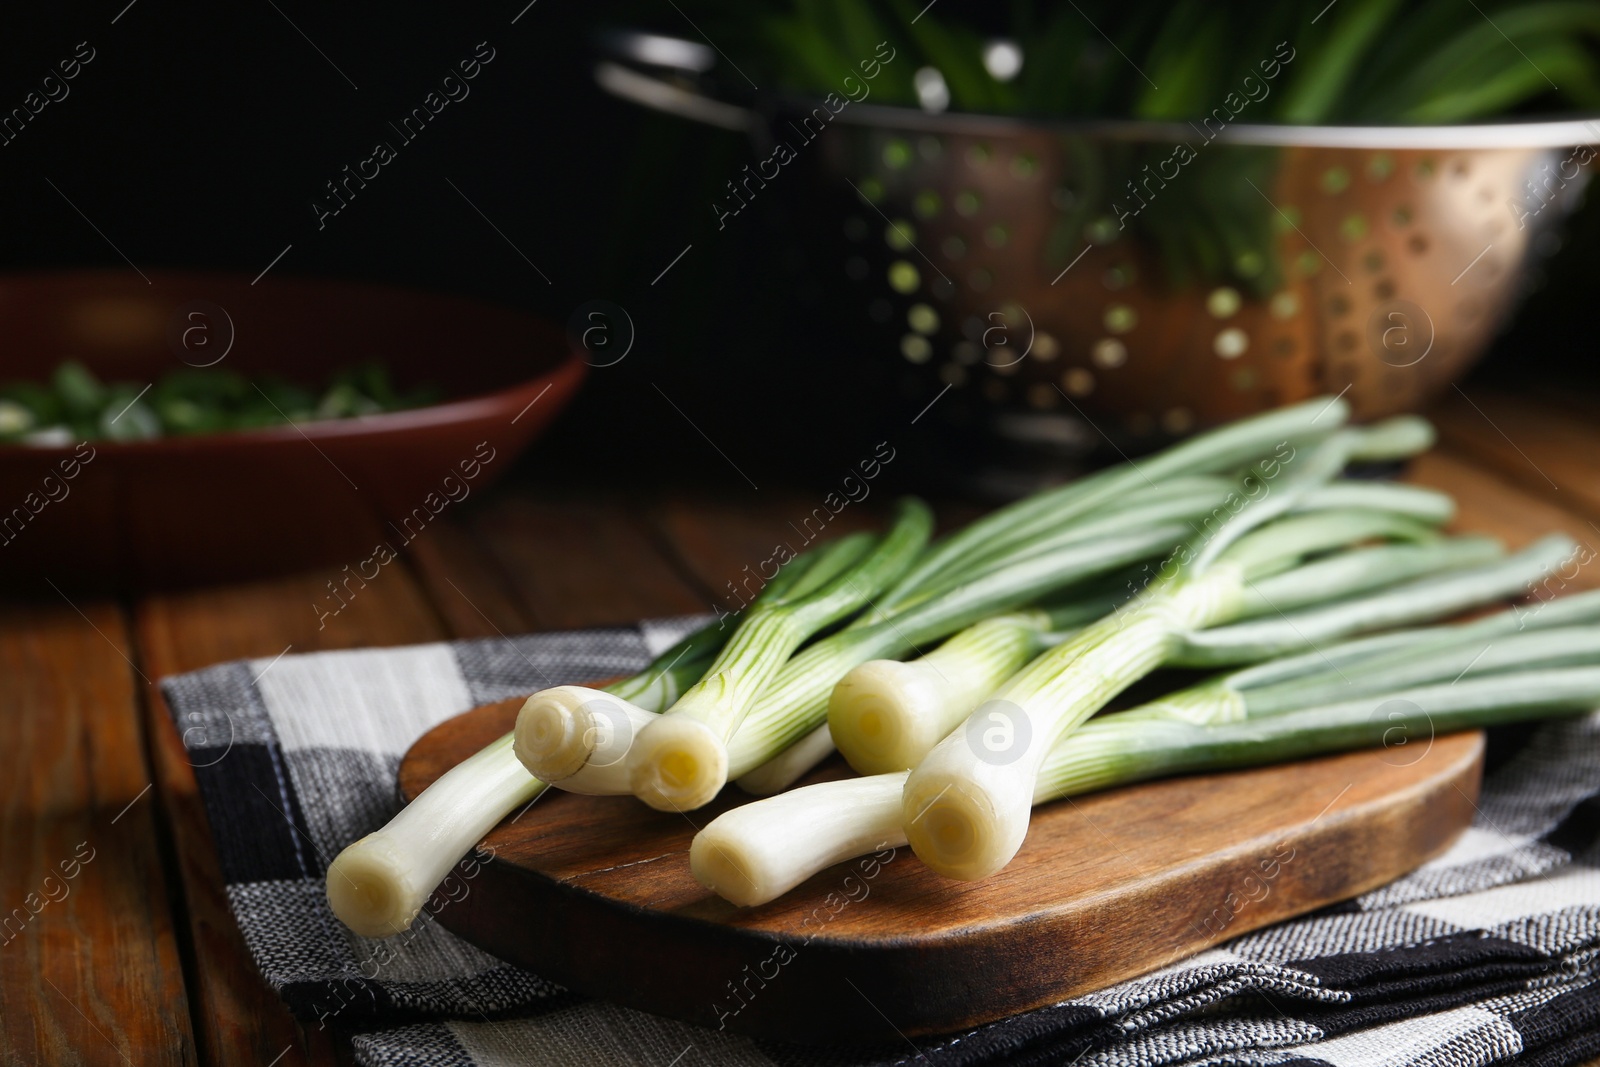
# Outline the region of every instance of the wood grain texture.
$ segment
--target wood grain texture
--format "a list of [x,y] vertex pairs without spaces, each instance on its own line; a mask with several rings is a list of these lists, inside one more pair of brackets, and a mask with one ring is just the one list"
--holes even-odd
[[818,542],[863,529],[881,529],[887,497],[878,493],[840,507],[836,515],[823,503],[828,492],[809,494],[778,490],[732,496],[674,496],[662,500],[650,513],[664,545],[686,573],[719,605],[736,611],[761,591],[763,573],[770,574],[783,557],[777,554],[780,546],[797,555]]
[[1450,493],[1457,503],[1457,514],[1451,524],[1452,531],[1488,534],[1501,539],[1514,551],[1549,533],[1567,533],[1581,548],[1570,564],[1545,581],[1536,594],[1542,599],[1600,587],[1600,529],[1524,488],[1526,480],[1514,484],[1444,449],[1420,457],[1411,463],[1406,480]]
[[[425,592],[451,636],[459,639],[503,636],[537,629],[536,616],[519,596],[511,575],[473,524],[470,513],[444,518],[408,546],[409,558]],[[554,554],[550,562],[566,562]]]
[[1527,490],[1591,521],[1600,522],[1600,431],[1594,424],[1592,399],[1587,419],[1574,412],[1520,397],[1457,387],[1430,414],[1438,429],[1442,443],[1451,451]]
[[[1482,734],[1436,737],[1424,756],[1405,765],[1386,750],[1351,753],[1291,764],[1144,784],[1040,807],[1020,854],[1002,874],[980,883],[947,882],[918,863],[908,851],[834,866],[767,906],[737,909],[700,886],[688,871],[687,852],[696,827],[746,798],[730,787],[715,803],[688,816],[652,811],[630,797],[549,796],[541,802],[538,819],[502,825],[486,838],[495,855],[475,877],[471,894],[439,912],[438,921],[475,943],[582,992],[713,1027],[800,1041],[883,1041],[968,1027],[1048,1004],[1152,970],[1226,939],[1382,885],[1442,851],[1472,820],[1481,769]],[[521,701],[505,701],[443,723],[418,741],[401,765],[401,792],[411,798],[444,771],[510,728]],[[813,782],[848,773],[836,758],[809,776]]]
[[[342,576],[338,567],[272,580],[145,597],[136,610],[136,632],[146,672],[155,678],[240,658],[270,659],[291,648],[294,652],[430,641],[445,636],[437,617],[404,560],[395,560],[363,587],[351,586],[337,615],[318,615],[338,606],[326,584]],[[229,910],[217,857],[190,763],[167,708],[157,692],[149,703],[147,721],[162,807],[171,825],[193,959],[189,995],[195,1006],[195,1026],[206,1063],[312,1063],[350,1062],[348,1047],[331,1032],[298,1022],[261,978]]]
[[471,524],[508,578],[510,589],[534,629],[549,630],[633,621],[644,617],[705,612],[712,606],[664,561],[652,531],[641,521],[638,503],[598,493],[579,496],[569,491],[524,493],[488,500]]
[[83,613],[64,602],[0,606],[0,833],[0,1063],[89,1063],[188,1064],[197,1063],[181,964],[156,831],[156,804],[142,750],[137,688],[142,687],[123,620],[115,605],[83,602]]

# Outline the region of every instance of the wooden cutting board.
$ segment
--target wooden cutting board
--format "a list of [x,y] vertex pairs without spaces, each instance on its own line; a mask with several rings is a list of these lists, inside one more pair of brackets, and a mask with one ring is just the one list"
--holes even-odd
[[[435,904],[440,924],[489,952],[586,994],[714,1028],[806,1042],[888,1041],[949,1032],[1060,1001],[1156,969],[1219,942],[1378,887],[1443,851],[1472,820],[1481,774],[1484,735],[1474,732],[1277,766],[1151,782],[1037,808],[1026,844],[1005,872],[981,884],[946,881],[921,865],[908,848],[830,868],[780,899],[754,909],[735,908],[696,883],[686,855],[696,828],[747,798],[731,786],[711,806],[686,815],[656,812],[630,797],[585,797],[549,790],[519,817],[496,828],[484,842],[494,855]],[[399,768],[400,789],[408,801],[446,770],[512,727],[521,699],[481,707],[435,727],[412,747]],[[813,772],[807,783],[849,774],[837,756]]]

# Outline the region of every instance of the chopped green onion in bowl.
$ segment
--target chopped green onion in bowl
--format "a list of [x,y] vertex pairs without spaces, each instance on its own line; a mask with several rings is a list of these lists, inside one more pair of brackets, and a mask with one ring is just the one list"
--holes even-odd
[[126,442],[264,428],[318,420],[353,418],[419,407],[437,402],[440,396],[432,387],[397,391],[383,365],[371,362],[337,372],[321,392],[271,376],[249,378],[225,368],[181,368],[149,383],[121,382],[105,383],[81,363],[69,360],[58,365],[48,382],[13,382],[0,387],[0,444],[54,446],[87,440]]

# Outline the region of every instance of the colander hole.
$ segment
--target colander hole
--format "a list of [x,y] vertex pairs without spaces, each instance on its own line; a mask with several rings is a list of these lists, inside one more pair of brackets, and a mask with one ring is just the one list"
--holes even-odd
[[1135,327],[1138,321],[1137,314],[1131,306],[1118,304],[1107,308],[1104,314],[1104,323],[1107,330],[1115,334],[1127,333]]
[[968,279],[970,288],[979,291],[985,291],[990,288],[993,283],[993,274],[987,268],[978,268],[970,273]]
[[1005,247],[1009,240],[1009,232],[1004,225],[994,224],[985,230],[985,242],[990,248],[999,249]]
[[1429,245],[1427,238],[1421,234],[1416,234],[1411,237],[1408,242],[1408,248],[1414,254],[1420,255],[1427,252]]
[[1249,347],[1249,339],[1247,334],[1241,329],[1235,327],[1223,330],[1216,335],[1213,341],[1213,349],[1218,356],[1224,359],[1235,359],[1242,355]]
[[897,137],[886,142],[882,151],[882,157],[885,165],[893,169],[900,169],[908,165],[912,159],[912,153],[910,145],[904,140]]
[[908,324],[913,331],[925,335],[931,335],[938,330],[940,321],[938,313],[931,307],[924,303],[919,303],[912,306],[907,313]]
[[1194,415],[1189,409],[1181,407],[1175,407],[1164,413],[1161,420],[1163,429],[1169,434],[1178,435],[1188,432],[1194,425]]
[[1385,262],[1385,258],[1381,250],[1373,249],[1367,253],[1363,259],[1363,263],[1366,269],[1371,273],[1378,273],[1384,268]]
[[1077,202],[1077,195],[1072,189],[1064,186],[1056,188],[1052,193],[1051,202],[1058,211],[1068,211],[1073,209]]
[[907,219],[893,219],[885,228],[883,235],[885,242],[893,251],[905,251],[913,246],[915,241],[915,228]]
[[1288,319],[1297,314],[1300,308],[1300,301],[1298,295],[1290,291],[1280,291],[1272,296],[1269,303],[1269,308],[1272,315],[1279,319]]
[[1436,162],[1430,158],[1426,158],[1419,161],[1416,166],[1415,171],[1416,177],[1420,180],[1429,180],[1435,175],[1437,167]]
[[1355,350],[1359,344],[1359,339],[1356,333],[1350,330],[1340,332],[1336,339],[1337,347],[1341,350],[1346,352]]
[[1350,186],[1350,173],[1345,167],[1333,166],[1324,171],[1320,181],[1321,187],[1326,194],[1336,195],[1345,191]]
[[1080,367],[1072,367],[1063,372],[1060,379],[1062,387],[1069,395],[1076,397],[1084,397],[1092,393],[1095,386],[1095,380],[1093,374],[1087,369]]
[[981,350],[974,342],[964,340],[958,342],[952,346],[952,356],[959,365],[968,366],[976,364],[981,356]]
[[889,284],[892,289],[901,294],[908,294],[916,291],[920,284],[920,274],[916,267],[907,261],[903,260],[897,260],[890,265],[887,274]]
[[932,348],[927,338],[915,333],[908,333],[901,338],[901,352],[907,360],[914,364],[924,364],[931,358]]
[[862,179],[858,186],[861,195],[870,203],[875,204],[882,200],[884,193],[884,187],[882,181],[874,176],[869,176]]
[[865,220],[857,216],[851,216],[845,220],[843,228],[846,236],[849,240],[858,242],[863,240],[868,236],[869,228]]
[[868,306],[869,317],[875,322],[880,324],[888,322],[893,314],[893,308],[887,299],[877,298],[870,302]]
[[1246,250],[1235,257],[1234,268],[1239,277],[1252,278],[1259,276],[1266,267],[1267,260],[1261,253],[1251,250]]
[[942,249],[947,258],[958,260],[964,257],[967,251],[966,242],[960,237],[956,235],[951,235],[946,237],[942,243]]
[[1027,395],[1029,405],[1036,409],[1045,410],[1057,406],[1059,402],[1059,396],[1054,387],[1046,383],[1037,383],[1029,387]]
[[969,189],[958,193],[954,201],[954,207],[958,214],[969,218],[978,211],[981,205],[981,198],[977,192]]
[[918,192],[914,199],[914,211],[920,217],[925,219],[935,217],[942,208],[943,202],[938,193],[930,189],[925,189]]
[[1230,317],[1238,311],[1242,302],[1240,294],[1236,289],[1229,287],[1220,287],[1215,289],[1207,295],[1206,306],[1208,311],[1214,318],[1225,319]]
[[1024,153],[1018,155],[1013,158],[1010,169],[1013,176],[1020,180],[1025,180],[1033,177],[1037,171],[1038,167],[1037,161],[1032,155]]
[[1121,230],[1115,219],[1109,216],[1100,216],[1086,224],[1084,237],[1088,243],[1102,246],[1114,243],[1120,235]]
[[982,142],[970,146],[967,151],[966,156],[968,163],[975,167],[985,166],[992,160],[993,153],[990,147]]
[[1277,232],[1282,233],[1292,231],[1299,227],[1302,219],[1302,213],[1299,208],[1292,205],[1285,205],[1271,215],[1272,225]]
[[1041,361],[1048,362],[1052,361],[1058,356],[1060,349],[1059,343],[1053,335],[1047,332],[1039,331],[1035,337],[1031,352],[1033,356]]
[[984,381],[982,388],[985,398],[992,403],[998,404],[1004,401],[1008,392],[1006,383],[996,378],[990,377]]
[[854,281],[862,281],[868,276],[870,268],[865,258],[858,256],[847,259],[845,266],[845,272],[848,278]]
[[1413,209],[1408,205],[1400,205],[1395,208],[1392,216],[1395,227],[1404,227],[1410,224],[1413,220],[1414,216]]
[[1341,317],[1349,313],[1350,307],[1348,299],[1341,295],[1333,295],[1328,302],[1328,307],[1331,314],[1337,317]]
[[1393,281],[1389,279],[1382,279],[1374,285],[1373,291],[1376,299],[1380,301],[1386,301],[1393,298],[1396,291],[1396,287]]
[[1358,241],[1365,237],[1368,231],[1368,225],[1364,215],[1357,213],[1346,216],[1342,221],[1340,227],[1343,238],[1348,242]]
[[1322,267],[1322,260],[1319,254],[1311,250],[1307,250],[1300,253],[1296,260],[1296,267],[1302,275],[1309,277],[1318,274]]
[[1394,172],[1395,164],[1392,156],[1386,153],[1378,153],[1370,158],[1367,165],[1367,175],[1372,182],[1382,182],[1388,179]]
[[937,137],[930,135],[924,135],[917,140],[918,154],[925,160],[932,161],[938,160],[943,154],[943,144]]
[[1254,368],[1242,367],[1234,371],[1230,376],[1229,381],[1234,390],[1244,392],[1254,388],[1257,383],[1257,374]]
[[956,388],[964,387],[968,379],[968,373],[965,367],[953,362],[943,364],[939,371],[939,378],[946,384]]
[[1288,357],[1293,355],[1297,346],[1294,337],[1283,336],[1274,341],[1273,350],[1278,357]]
[[1122,366],[1127,361],[1127,349],[1122,342],[1114,338],[1103,338],[1095,343],[1091,351],[1092,360],[1102,368],[1110,369]]

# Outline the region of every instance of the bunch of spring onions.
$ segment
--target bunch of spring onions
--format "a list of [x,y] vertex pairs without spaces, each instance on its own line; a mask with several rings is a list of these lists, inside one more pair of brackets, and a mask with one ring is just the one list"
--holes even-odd
[[[1041,769],[1053,746],[1130,685],[1166,663],[1242,662],[1310,647],[1320,640],[1444,617],[1516,593],[1541,579],[1578,548],[1565,537],[1550,538],[1514,558],[1455,570],[1473,546],[1437,539],[1423,510],[1315,504],[1319,490],[1356,449],[1357,431],[1341,431],[1320,444],[1270,495],[1252,503],[1214,530],[1205,530],[1168,559],[1139,596],[1112,615],[1047,651],[999,683],[973,714],[972,727],[953,730],[920,759],[906,781],[903,802],[910,844],[925,864],[950,877],[978,880],[1006,866],[1023,842]],[[1001,756],[972,741],[992,715],[1005,718],[1018,742]],[[1211,636],[1206,631],[1254,616],[1264,617],[1243,635]],[[1398,558],[1389,546],[1430,546],[1432,551]]]
[[[1420,536],[1451,513],[1449,499],[1423,490],[1334,482],[1345,460],[1402,458],[1428,446],[1432,434],[1420,420],[1399,419],[1368,429],[1340,429],[1348,413],[1342,402],[1322,400],[1253,419],[1193,440],[1138,464],[1117,468],[1012,505],[929,547],[923,544],[929,526],[925,507],[908,504],[881,543],[841,570],[834,567],[827,547],[794,561],[800,576],[769,588],[748,611],[703,680],[657,718],[629,711],[642,726],[626,757],[630,792],[660,810],[692,810],[710,801],[730,779],[751,773],[806,737],[807,757],[827,753],[822,734],[830,691],[845,672],[868,660],[901,657],[999,612],[1041,604],[1056,628],[1102,616],[1113,602],[1081,585],[1134,564],[1158,560],[1194,533],[1233,522],[1258,497],[1270,497],[1273,479],[1314,482],[1283,503],[1292,511],[1386,507]],[[559,786],[588,760],[599,729],[587,709],[600,706],[592,692],[572,687],[533,696],[517,720],[517,751],[531,774]],[[853,613],[845,628],[792,655],[806,637]],[[754,779],[758,791],[788,784],[787,772]],[[1422,560],[1423,573],[1448,564],[1452,548]],[[1315,463],[1316,479],[1286,473],[1296,463]],[[827,581],[814,583],[810,567],[822,569]],[[788,760],[784,767],[804,770],[805,760]]]
[[[1600,704],[1600,591],[1557,600],[1534,611],[1507,610],[1470,624],[1412,629],[1347,641],[1228,673],[1134,708],[1099,716],[1055,744],[1046,756],[1034,784],[1033,804],[1177,773],[1224,770],[1362,747],[1423,745],[1437,734],[1530,718],[1589,711]],[[899,770],[819,783],[736,808],[715,819],[696,837],[691,850],[691,868],[701,882],[735,904],[755,905],[774,899],[830,865],[909,841],[902,795],[910,772]],[[967,653],[949,649],[945,667],[982,670],[985,653],[973,644]],[[930,716],[948,713],[934,700],[923,708]]]
[[[732,900],[770,899],[830,857],[905,836],[938,872],[980,878],[1002,867],[1021,843],[1034,800],[1176,769],[1272,759],[1332,745],[1360,743],[1356,728],[1295,726],[1304,710],[1361,695],[1331,692],[1302,652],[1360,634],[1433,621],[1520,593],[1563,561],[1571,545],[1554,539],[1507,559],[1497,542],[1441,534],[1454,504],[1431,490],[1342,478],[1347,464],[1407,458],[1431,444],[1431,429],[1417,418],[1349,428],[1344,403],[1325,398],[1233,424],[1154,455],[1033,496],[935,541],[927,507],[903,500],[887,532],[846,536],[792,556],[735,624],[715,623],[683,640],[640,674],[605,687],[557,686],[529,697],[511,733],[445,775],[384,827],[346,849],[328,869],[328,896],[337,915],[360,934],[381,937],[409,926],[447,871],[490,827],[552,786],[581,794],[630,794],[663,811],[701,807],[732,780],[759,796],[782,791],[838,746],[865,778],[832,788],[867,790],[858,812],[822,807],[782,876],[749,880],[765,889],[728,890],[737,862],[722,876],[697,844],[695,872]],[[1287,697],[1254,675],[1161,704],[1165,715],[1120,713],[1121,735],[1085,721],[1125,687],[1161,665],[1250,664],[1288,655],[1273,664],[1302,687]],[[1295,714],[1271,715],[1275,739],[1240,757],[1238,737],[1181,737],[1174,727],[1244,729],[1239,693],[1259,691],[1251,717],[1274,698]],[[725,815],[713,827],[762,826],[763,810],[801,821],[802,790]],[[1372,637],[1349,645],[1377,657],[1449,629]],[[1405,674],[1397,662],[1388,688],[1422,695],[1434,676]],[[1124,738],[1159,717],[1148,737],[1170,741],[1160,757]],[[977,743],[997,720],[1015,749],[998,754]],[[1417,658],[1435,666],[1460,655],[1442,643]],[[1173,752],[1189,747],[1214,754],[1187,765]],[[1514,714],[1491,694],[1470,707]]]

